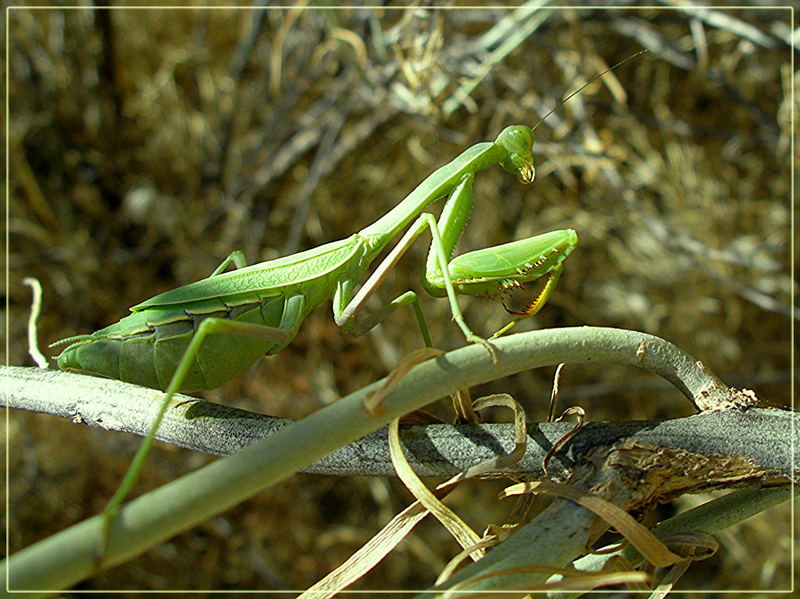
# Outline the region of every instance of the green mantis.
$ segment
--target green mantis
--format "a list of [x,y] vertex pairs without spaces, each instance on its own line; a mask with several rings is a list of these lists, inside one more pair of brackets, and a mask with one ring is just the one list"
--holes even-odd
[[[279,353],[291,340],[310,311],[325,300],[332,300],[335,322],[346,331],[362,332],[399,305],[418,302],[414,293],[409,291],[389,303],[381,313],[359,327],[355,315],[417,236],[428,229],[433,237],[422,284],[431,295],[448,298],[453,317],[468,341],[489,345],[469,329],[461,313],[455,294],[480,295],[505,299],[507,311],[522,318],[536,313],[546,301],[561,271],[561,264],[578,242],[573,230],[561,230],[451,258],[471,210],[474,172],[497,163],[527,184],[534,179],[531,130],[524,126],[509,126],[492,142],[478,143],[430,175],[397,206],[373,224],[347,238],[283,258],[248,266],[241,252],[234,252],[207,278],[161,294],[132,307],[132,314],[99,331],[62,340],[53,345],[70,344],[57,358],[59,368],[86,371],[174,393],[214,388],[244,371],[261,356]],[[549,277],[544,289],[531,301],[519,307],[510,307],[513,292],[544,275]],[[356,295],[355,286],[389,242],[413,220],[417,219]],[[449,195],[438,224],[424,208],[444,195]],[[224,272],[231,263],[237,269]]]
[[[244,371],[260,357],[277,353],[293,339],[309,312],[321,303],[332,299],[335,321],[344,331],[363,332],[401,304],[413,305],[427,345],[430,341],[414,291],[405,292],[370,318],[358,320],[361,307],[420,233],[429,230],[433,238],[423,277],[423,286],[431,295],[448,298],[452,316],[468,342],[479,343],[492,352],[489,342],[475,334],[465,322],[457,301],[457,293],[502,298],[507,310],[520,318],[535,314],[547,300],[561,272],[563,260],[576,248],[577,234],[569,228],[452,257],[472,208],[472,184],[476,171],[497,164],[526,184],[534,180],[533,133],[526,125],[505,127],[495,141],[476,144],[431,174],[386,215],[352,236],[283,258],[247,266],[241,252],[234,252],[207,278],[161,294],[130,308],[132,313],[114,324],[91,334],[68,338],[56,344],[69,344],[57,358],[59,368],[86,371],[165,391],[160,411],[118,491],[105,510],[106,530],[127,493],[132,489],[171,398],[178,392],[214,388]],[[357,284],[388,244],[408,226],[407,231],[356,293]],[[446,195],[447,199],[438,223],[424,208]],[[532,295],[527,291],[521,303],[515,295],[538,278],[546,283]]]

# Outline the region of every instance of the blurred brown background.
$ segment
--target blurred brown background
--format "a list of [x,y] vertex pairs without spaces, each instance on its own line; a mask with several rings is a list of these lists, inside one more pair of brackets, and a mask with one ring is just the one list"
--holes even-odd
[[[461,252],[573,226],[581,237],[549,306],[516,330],[587,324],[637,329],[662,336],[696,356],[731,385],[750,388],[775,406],[790,403],[790,183],[791,23],[788,9],[720,10],[703,14],[671,9],[571,9],[529,12],[499,8],[440,10],[428,8],[323,10],[302,2],[294,9],[44,9],[16,7],[9,12],[10,184],[9,364],[31,364],[24,335],[30,299],[21,277],[38,276],[45,290],[39,329],[42,344],[103,327],[125,315],[129,306],[165,290],[205,277],[235,248],[255,263],[349,235],[384,214],[431,171],[478,141],[492,140],[506,124],[534,124],[563,97],[609,66],[646,47],[649,51],[601,78],[557,110],[536,130],[537,181],[526,187],[497,167],[478,173],[474,214],[460,244]],[[411,500],[396,480],[336,479],[299,475],[133,561],[84,584],[83,589],[274,589],[306,587],[336,566]],[[11,414],[11,546],[14,551],[101,510],[122,476],[139,440],[35,415]],[[422,345],[411,311],[399,311],[373,332],[356,340],[339,335],[327,305],[312,314],[291,346],[206,397],[264,413],[296,418],[385,375],[402,355]],[[690,568],[682,588],[770,589],[789,586],[788,506],[721,536],[721,553]],[[567,366],[561,382],[562,403],[584,407],[590,419],[663,419],[691,413],[680,393],[644,372],[620,367]],[[356,589],[426,588],[458,547],[436,523],[426,522]],[[530,420],[544,419],[553,369],[542,369],[473,389],[473,395],[508,391],[524,404]],[[497,484],[475,482],[456,491],[450,504],[476,528],[501,521],[510,506],[496,502]],[[211,459],[161,445],[151,456],[139,491],[162,484]],[[444,301],[422,298],[436,346],[448,349],[464,344]],[[380,294],[385,300],[418,285],[427,247],[423,241],[402,261]],[[475,332],[489,335],[508,320],[500,304],[466,297],[461,304]]]

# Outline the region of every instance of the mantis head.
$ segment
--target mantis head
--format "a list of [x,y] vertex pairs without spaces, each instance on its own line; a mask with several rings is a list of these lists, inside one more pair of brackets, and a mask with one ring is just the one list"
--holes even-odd
[[535,170],[532,149],[534,139],[532,130],[528,126],[517,125],[506,127],[498,136],[494,143],[503,148],[507,156],[500,161],[500,165],[507,171],[515,174],[522,183],[531,183],[535,177]]

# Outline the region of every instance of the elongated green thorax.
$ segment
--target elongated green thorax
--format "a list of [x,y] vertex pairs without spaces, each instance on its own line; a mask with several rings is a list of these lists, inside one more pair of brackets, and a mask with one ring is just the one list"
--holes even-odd
[[467,177],[482,169],[497,164],[509,172],[516,175],[521,182],[528,183],[533,181],[535,174],[532,146],[533,142],[533,134],[529,126],[515,125],[504,128],[494,142],[484,142],[476,144],[463,152],[453,160],[435,171],[423,181],[399,204],[383,217],[360,232],[366,236],[379,236],[385,244],[415,219],[429,204],[445,195],[449,194]]

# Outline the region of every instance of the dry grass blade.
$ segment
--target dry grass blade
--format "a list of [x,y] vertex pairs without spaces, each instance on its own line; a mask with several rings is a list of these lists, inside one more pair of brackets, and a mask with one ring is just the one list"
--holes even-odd
[[688,6],[682,2],[677,2],[674,0],[668,0],[667,4],[672,4],[680,7],[681,10],[704,22],[713,27],[727,31],[734,35],[748,40],[753,43],[766,48],[774,47],[775,41],[756,27],[728,14],[723,11],[701,6]]
[[519,7],[518,12],[523,15],[523,21],[515,25],[509,33],[501,36],[501,43],[488,54],[477,69],[475,75],[460,85],[452,95],[443,104],[443,115],[449,116],[470,98],[470,95],[479,85],[506,56],[529,37],[545,22],[550,19],[553,13],[549,11],[537,11],[538,5],[548,4],[547,0],[527,3],[525,7]]
[[562,421],[566,416],[573,415],[578,416],[575,425],[569,432],[565,434],[556,442],[555,442],[542,461],[542,469],[545,474],[549,476],[548,471],[548,464],[552,457],[562,449],[578,432],[583,426],[585,419],[585,412],[581,407],[574,406],[569,408],[555,421]]
[[619,532],[650,562],[657,567],[667,567],[684,559],[672,552],[644,526],[636,521],[632,516],[617,506],[600,497],[571,486],[544,481],[536,481],[516,484],[504,490],[501,494],[501,498],[522,493],[545,493],[571,500],[590,510],[610,524]]
[[55,215],[34,173],[21,148],[12,147],[9,157],[12,161],[11,169],[19,179],[19,185],[23,188],[27,202],[31,209],[35,213],[38,220],[46,226],[48,230],[60,235],[63,227]]
[[[480,537],[449,508],[443,504],[435,494],[427,488],[413,471],[404,456],[399,434],[399,419],[395,419],[389,426],[389,443],[391,459],[399,477],[406,486],[422,505],[426,507],[447,529],[464,549],[477,545],[481,541]],[[470,555],[475,562],[486,554],[482,549],[473,549]]]
[[493,535],[502,540],[506,539],[509,535],[532,517],[532,510],[534,503],[534,496],[525,494],[518,496],[516,502],[507,516],[505,523],[499,525],[489,524],[483,536]]
[[295,23],[301,15],[305,4],[307,4],[306,0],[302,0],[287,12],[285,20],[274,37],[272,45],[272,52],[270,57],[271,73],[270,83],[269,85],[272,96],[276,98],[280,95],[282,77],[283,55],[283,46],[290,31]]
[[701,530],[689,532],[672,534],[664,539],[665,544],[678,554],[696,561],[707,559],[716,553],[719,548],[719,543],[712,535]]
[[347,560],[299,596],[298,599],[326,599],[335,595],[362,577],[376,565],[405,538],[418,522],[428,515],[429,511],[418,502],[415,502],[398,514],[380,531]]
[[[608,560],[607,564],[603,567],[603,571],[613,571],[618,572],[637,571],[635,567],[626,559],[622,555],[617,555]],[[628,589],[632,591],[636,591],[644,593],[651,590],[651,571],[642,572],[648,574],[647,579],[640,581],[627,583]]]
[[37,322],[41,310],[42,298],[42,289],[40,281],[33,277],[25,277],[22,281],[25,285],[30,286],[32,290],[32,294],[31,309],[28,322],[28,336],[29,354],[39,368],[48,368],[48,363],[46,358],[40,351],[38,345]]
[[[509,591],[516,590],[523,592],[534,592],[583,589],[591,589],[599,587],[622,584],[633,585],[647,582],[649,578],[646,573],[633,571],[616,572],[587,572],[576,570],[572,568],[559,568],[533,565],[524,567],[503,569],[487,574],[468,579],[452,587],[438,596],[437,599],[448,599],[452,597],[475,599],[490,597],[507,597]],[[531,586],[523,591],[516,589],[506,589],[489,592],[464,593],[458,589],[469,586],[482,579],[528,573],[537,573],[542,572],[563,576],[560,580]]]
[[668,537],[663,541],[680,554],[686,556],[684,560],[674,564],[659,582],[651,595],[649,599],[661,599],[670,593],[679,579],[684,575],[692,561],[697,561],[705,559],[713,555],[718,550],[719,544],[713,536],[702,531],[695,531],[691,532],[675,534]]
[[[508,454],[496,457],[471,467],[437,487],[437,491],[447,488],[465,479],[492,473],[514,464],[521,459],[525,452],[527,441],[527,432],[524,409],[509,394],[497,394],[477,399],[472,406],[476,411],[490,407],[509,407],[514,411],[515,448]],[[456,569],[474,550],[492,546],[500,541],[519,525],[522,516],[527,509],[527,503],[519,502],[512,513],[509,523],[502,526],[492,526],[488,527],[482,540],[474,546],[466,548],[452,559],[442,571],[436,581],[436,585],[441,584],[450,578]],[[512,519],[516,516],[521,516],[518,520]]]
[[556,368],[554,375],[548,414],[546,422],[553,422],[555,419],[556,406],[559,392],[559,386],[561,374],[565,364],[561,363]]
[[363,40],[353,31],[340,27],[332,27],[329,32],[332,37],[348,44],[352,47],[356,58],[356,62],[362,70],[366,70],[369,66],[369,60],[367,51]]
[[662,599],[665,597],[672,591],[675,584],[686,571],[691,563],[691,560],[687,559],[673,565],[667,573],[658,584],[648,599]]
[[475,424],[481,423],[480,419],[474,410],[473,403],[470,394],[469,389],[460,389],[451,394],[451,398],[454,411],[456,415],[455,419],[455,423]]
[[464,549],[451,559],[442,570],[436,580],[434,586],[440,585],[447,581],[461,564],[477,549],[486,549],[496,544],[501,540],[495,535],[488,535],[472,546]]
[[496,472],[515,464],[524,456],[527,442],[527,429],[524,409],[509,394],[493,394],[474,401],[473,408],[478,411],[490,407],[508,407],[514,411],[514,429],[515,447],[509,454],[501,455],[471,467],[437,487],[439,489],[452,485],[462,480]]

